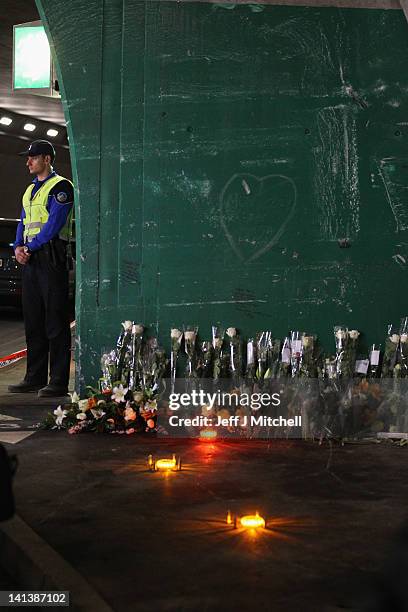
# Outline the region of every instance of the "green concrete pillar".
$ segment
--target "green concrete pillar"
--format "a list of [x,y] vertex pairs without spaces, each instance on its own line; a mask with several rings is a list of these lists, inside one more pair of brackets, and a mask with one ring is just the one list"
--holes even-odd
[[141,321],[168,346],[169,327],[198,323],[202,339],[210,336],[210,324],[236,325],[245,337],[260,329],[271,329],[274,335],[282,338],[291,327],[318,334],[327,349],[333,349],[332,325],[342,323],[362,330],[370,342],[383,340],[386,324],[408,313],[408,300],[405,286],[408,257],[407,164],[405,140],[408,136],[405,110],[408,99],[408,29],[402,11],[342,9],[125,0],[36,0],[58,62],[75,179],[78,233],[77,340],[78,385],[97,380],[101,348],[112,346],[124,318]]

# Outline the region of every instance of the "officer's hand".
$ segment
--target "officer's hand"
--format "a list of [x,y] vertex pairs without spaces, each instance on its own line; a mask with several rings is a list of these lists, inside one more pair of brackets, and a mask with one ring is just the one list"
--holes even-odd
[[20,264],[25,265],[26,265],[30,258],[30,253],[26,253],[23,246],[17,246],[15,250],[15,253],[16,259]]

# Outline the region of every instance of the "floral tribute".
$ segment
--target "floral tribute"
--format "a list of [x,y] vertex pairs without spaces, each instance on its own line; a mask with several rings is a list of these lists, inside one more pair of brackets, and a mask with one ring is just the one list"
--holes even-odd
[[65,429],[71,434],[88,431],[123,434],[151,433],[156,431],[157,421],[157,400],[161,379],[167,369],[167,360],[164,350],[159,346],[155,337],[143,342],[144,327],[131,321],[124,321],[122,325],[122,330],[116,342],[116,349],[102,355],[101,362],[102,375],[99,381],[99,388],[87,387],[87,399],[81,399],[76,392],[70,394],[71,403],[60,406],[46,416],[43,427],[49,429]]
[[[302,331],[291,331],[283,340],[273,337],[271,331],[261,331],[244,341],[235,327],[212,326],[211,340],[200,340],[197,325],[170,329],[170,352],[168,356],[155,338],[144,338],[144,325],[129,321],[124,321],[115,348],[101,356],[101,375],[98,388],[87,387],[87,398],[81,400],[76,392],[71,395],[71,403],[60,406],[48,415],[43,425],[50,429],[64,429],[73,434],[86,431],[126,434],[157,432],[157,411],[161,405],[162,379],[168,375],[171,391],[183,377],[186,390],[199,389],[201,379],[208,379],[215,389],[219,383],[227,383],[230,390],[239,397],[249,392],[281,390],[284,379],[296,385],[287,385],[283,409],[290,415],[302,414],[302,433],[305,438],[347,438],[359,433],[394,432],[408,432],[408,385],[397,384],[398,380],[408,378],[408,316],[397,326],[388,326],[383,352],[379,346],[372,345],[366,354],[360,350],[360,331],[339,325],[334,327],[334,355],[325,355],[319,348],[317,337]],[[212,407],[212,416],[232,416],[223,405]],[[234,414],[246,414],[245,409],[238,405]],[[203,414],[209,414],[209,406],[202,406]]]

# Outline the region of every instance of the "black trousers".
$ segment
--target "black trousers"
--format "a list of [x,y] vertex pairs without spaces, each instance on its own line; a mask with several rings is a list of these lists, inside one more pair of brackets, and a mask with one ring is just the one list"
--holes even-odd
[[69,380],[71,337],[69,319],[68,286],[68,272],[65,261],[65,245],[60,245],[57,240],[58,249],[54,250],[51,258],[49,244],[32,254],[28,263],[23,268],[22,298],[27,348],[27,369],[25,380],[31,384],[46,385],[48,380],[48,362],[49,364],[49,384],[67,387]]

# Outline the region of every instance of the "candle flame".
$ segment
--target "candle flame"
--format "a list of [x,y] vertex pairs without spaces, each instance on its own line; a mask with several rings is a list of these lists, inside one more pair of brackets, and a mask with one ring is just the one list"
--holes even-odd
[[261,516],[259,515],[258,510],[255,515],[247,515],[240,518],[240,522],[243,527],[248,528],[255,528],[253,529],[260,528],[260,527],[265,528],[265,519]]
[[176,464],[177,464],[175,455],[174,454],[172,459],[160,459],[156,461],[156,468],[159,469],[170,470],[176,468]]

